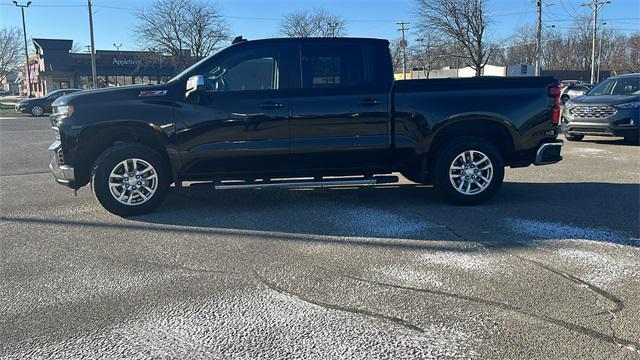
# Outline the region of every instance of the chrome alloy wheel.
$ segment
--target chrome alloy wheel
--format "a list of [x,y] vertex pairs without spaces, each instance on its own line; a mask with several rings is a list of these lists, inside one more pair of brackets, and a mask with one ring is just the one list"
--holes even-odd
[[37,105],[33,107],[31,113],[32,111],[32,115],[37,116],[37,117],[42,116],[44,112],[42,107],[41,107]]
[[158,187],[158,175],[154,167],[149,163],[141,159],[134,158],[125,160],[117,164],[110,173],[109,180],[109,189],[112,196],[119,202],[125,205],[130,206],[140,205],[151,199],[155,193]]
[[454,188],[460,193],[466,195],[473,195],[478,194],[488,188],[493,177],[493,166],[488,156],[481,152],[476,150],[466,150],[455,158],[451,164],[449,170],[449,179]]

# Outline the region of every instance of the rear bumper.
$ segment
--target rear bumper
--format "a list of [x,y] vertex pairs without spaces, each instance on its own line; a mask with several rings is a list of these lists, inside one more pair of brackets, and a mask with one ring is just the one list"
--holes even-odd
[[61,145],[60,141],[56,141],[50,145],[49,150],[51,157],[50,165],[49,166],[56,181],[60,184],[64,185],[73,189],[75,189],[75,172],[73,167],[63,164],[61,157]]
[[554,140],[556,141],[544,143],[539,146],[536,152],[535,160],[534,161],[534,165],[544,165],[556,163],[562,160],[561,151],[564,141],[560,140]]

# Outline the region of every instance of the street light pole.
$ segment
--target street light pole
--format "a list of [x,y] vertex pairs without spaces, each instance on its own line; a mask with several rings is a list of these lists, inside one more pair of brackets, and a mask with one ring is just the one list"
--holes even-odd
[[[604,33],[604,28],[602,32],[601,32],[599,48],[598,55],[596,82],[600,82],[599,77],[600,79],[600,72],[601,60],[603,43]],[[603,24],[602,22],[603,27],[607,24],[605,21]]]
[[24,8],[30,7],[31,1],[29,1],[24,5],[19,5],[17,1],[14,0],[13,2],[17,7],[21,8],[23,30],[24,46],[26,62],[27,74],[27,84],[28,94],[27,92],[28,97],[31,97],[31,77],[29,59],[28,52],[28,48],[26,34],[26,23],[25,21]]
[[542,39],[542,0],[537,0],[537,26],[536,47],[536,51],[535,72],[535,76],[540,76],[541,67],[542,49],[542,43],[541,45]]
[[92,74],[93,82],[93,89],[97,88],[97,78],[96,67],[95,52],[94,37],[93,26],[92,9],[92,5],[91,0],[88,0],[89,23],[90,29],[91,58]]

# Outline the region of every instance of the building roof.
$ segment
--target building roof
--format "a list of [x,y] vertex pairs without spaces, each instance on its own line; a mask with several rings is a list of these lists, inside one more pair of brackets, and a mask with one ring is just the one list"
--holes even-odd
[[61,39],[51,39],[33,38],[32,40],[35,45],[40,48],[47,50],[67,50],[67,51],[71,50],[73,44],[73,40]]

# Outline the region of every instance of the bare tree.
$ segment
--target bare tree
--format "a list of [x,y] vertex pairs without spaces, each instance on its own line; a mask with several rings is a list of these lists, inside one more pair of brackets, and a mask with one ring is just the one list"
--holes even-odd
[[78,42],[74,41],[73,40],[72,46],[70,52],[73,53],[80,53],[84,51],[89,47],[87,46],[85,46]]
[[[402,39],[400,38],[394,40],[390,42],[390,49],[392,60],[394,74],[402,71],[403,51],[404,44]],[[407,58],[409,58],[409,54],[407,54]]]
[[634,72],[640,72],[640,32],[632,35],[627,39],[626,52],[626,59],[623,71]]
[[309,11],[299,11],[290,13],[281,21],[280,26],[279,33],[284,36],[297,38],[318,37],[337,37],[344,36],[346,29],[346,22],[341,16],[330,13],[323,9],[316,9]]
[[147,48],[156,50],[172,56],[175,66],[180,69],[195,61],[207,56],[222,46],[229,38],[229,26],[222,14],[214,4],[206,0],[155,0],[149,8],[139,10],[136,16],[140,23],[135,29],[138,38]]
[[416,45],[409,48],[409,55],[411,59],[410,63],[413,64],[417,63],[422,70],[425,77],[429,78],[431,71],[438,67],[443,66],[447,58],[447,51],[445,42],[442,39],[435,35],[430,33],[424,33],[418,38]]
[[5,28],[0,29],[0,78],[5,76],[20,69],[20,67],[24,65],[24,51],[21,31],[17,28],[3,27]]
[[485,32],[490,21],[486,8],[486,0],[416,0],[417,8],[417,15],[420,21],[418,26],[423,33],[435,31],[455,41],[462,49],[461,54],[469,65],[476,71],[476,76],[481,76],[483,68],[487,63],[491,53],[491,47],[487,44]]
[[509,43],[508,49],[506,53],[506,60],[508,65],[519,64],[534,64],[536,57],[536,32],[535,28],[532,24],[531,26],[524,26],[517,28]]

